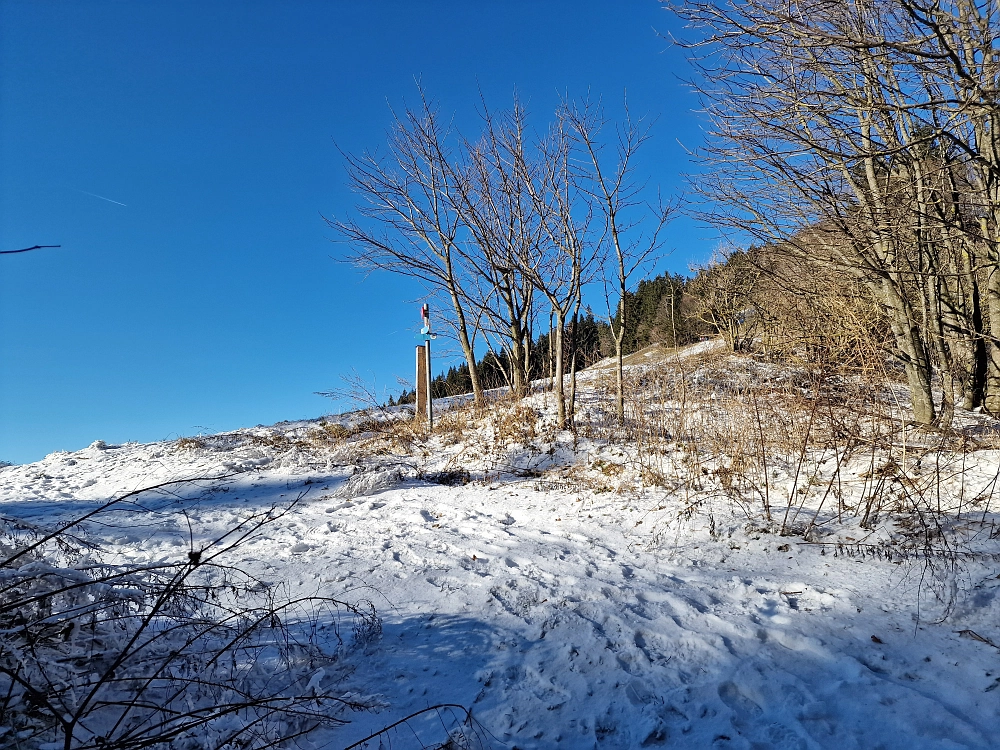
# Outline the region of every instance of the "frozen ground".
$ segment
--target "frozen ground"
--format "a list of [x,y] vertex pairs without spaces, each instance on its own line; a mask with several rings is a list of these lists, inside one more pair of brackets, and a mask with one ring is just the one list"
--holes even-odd
[[[664,487],[635,493],[596,491],[533,469],[531,477],[499,472],[478,480],[475,460],[435,475],[433,449],[422,465],[399,455],[327,456],[294,449],[272,435],[304,435],[316,427],[303,423],[178,443],[92,447],[0,470],[0,514],[43,523],[80,513],[116,495],[170,479],[234,475],[148,500],[186,508],[192,526],[148,524],[135,512],[126,526],[95,532],[119,560],[150,561],[184,554],[192,535],[208,538],[252,509],[301,498],[293,510],[240,550],[243,567],[291,592],[372,601],[384,620],[383,635],[359,655],[348,688],[375,701],[376,710],[348,715],[351,724],[315,739],[318,746],[343,747],[423,707],[444,702],[468,705],[496,748],[987,748],[1000,744],[1000,564],[988,561],[965,567],[956,608],[946,614],[921,584],[922,563],[835,554],[835,548],[753,530],[723,503],[684,513],[689,499]],[[573,447],[566,434],[554,436],[551,465],[611,461],[615,454],[593,444]],[[413,737],[396,731],[392,747],[412,747]],[[986,478],[995,469],[993,456],[979,472]],[[473,470],[469,483],[456,468]]]

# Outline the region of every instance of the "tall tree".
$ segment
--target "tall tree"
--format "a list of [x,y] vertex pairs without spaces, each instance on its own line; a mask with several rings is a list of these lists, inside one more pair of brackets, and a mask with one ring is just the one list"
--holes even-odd
[[564,353],[564,338],[568,322],[579,318],[583,286],[591,279],[599,264],[599,244],[592,238],[594,209],[587,192],[581,189],[573,161],[578,157],[578,145],[573,137],[570,122],[564,109],[560,109],[546,136],[538,144],[537,163],[523,157],[518,162],[520,174],[525,183],[541,225],[541,239],[534,256],[523,265],[521,270],[548,302],[552,318],[550,342],[553,349],[553,389],[556,397],[558,426],[563,429],[571,424],[575,407],[575,357],[571,357],[571,396],[567,405],[565,386],[566,363]]
[[[616,127],[610,157],[604,132],[609,124],[599,105],[586,101],[578,105],[565,101],[562,108],[562,115],[568,123],[571,135],[579,144],[585,156],[585,162],[577,166],[577,178],[582,188],[599,211],[604,221],[603,241],[608,245],[605,256],[610,272],[605,274],[605,285],[615,291],[608,295],[607,316],[614,344],[616,364],[616,414],[620,423],[624,421],[623,360],[623,340],[630,323],[626,301],[634,275],[660,246],[659,237],[676,206],[660,203],[654,207],[642,203],[643,183],[636,178],[634,161],[638,151],[649,138],[649,127],[641,121],[633,121],[626,103],[624,121]],[[637,215],[636,208],[646,208],[649,215],[648,227],[643,226],[642,217]]]
[[469,164],[468,179],[461,181],[459,211],[472,237],[464,252],[475,277],[476,304],[486,322],[487,341],[497,343],[507,362],[505,376],[513,392],[519,396],[527,394],[531,367],[531,346],[536,309],[534,303],[535,287],[523,269],[532,267],[542,235],[542,223],[528,189],[528,180],[537,180],[537,168],[531,156],[525,110],[515,95],[512,110],[493,114],[484,102],[482,108],[483,132],[477,143],[466,143]]
[[462,176],[460,160],[450,144],[450,130],[442,124],[438,112],[420,91],[420,109],[407,109],[396,118],[388,139],[388,156],[384,158],[375,153],[344,154],[350,185],[361,201],[357,211],[361,218],[326,219],[341,239],[351,245],[347,258],[363,269],[391,271],[418,279],[434,294],[443,294],[451,305],[455,334],[468,366],[476,405],[485,403],[474,351],[474,324],[470,321],[468,277],[460,245],[465,229],[458,207]]
[[[760,242],[854,275],[879,300],[890,322],[896,353],[904,366],[917,422],[949,421],[956,388],[970,404],[983,399],[981,369],[988,364],[991,378],[984,398],[990,408],[1000,407],[1000,358],[994,358],[996,336],[986,330],[979,306],[981,277],[986,277],[989,331],[1000,331],[1000,273],[995,272],[997,211],[995,145],[997,33],[995,1],[941,0],[923,6],[908,0],[872,0],[862,3],[830,3],[823,0],[757,0],[727,5],[698,1],[671,6],[699,32],[698,86],[714,122],[704,157],[718,168],[715,177],[702,178],[697,188],[715,204],[703,214],[719,225],[739,228]],[[946,383],[940,415],[930,386],[935,368]]]

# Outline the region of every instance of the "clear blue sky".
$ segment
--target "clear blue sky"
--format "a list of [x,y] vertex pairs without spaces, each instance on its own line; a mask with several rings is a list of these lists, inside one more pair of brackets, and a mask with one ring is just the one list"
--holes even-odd
[[[146,441],[320,415],[334,406],[313,392],[337,387],[350,370],[396,391],[396,376],[411,378],[420,289],[396,277],[363,277],[330,257],[338,252],[320,215],[344,214],[353,204],[337,149],[357,151],[383,144],[392,106],[414,99],[416,77],[463,128],[472,127],[479,88],[494,107],[506,106],[515,87],[543,121],[561,93],[598,95],[615,104],[627,88],[631,110],[660,118],[643,159],[652,181],[669,193],[681,189],[681,173],[692,169],[683,148],[700,142],[697,102],[677,77],[687,74],[682,54],[660,37],[677,23],[653,0],[454,1],[246,2],[59,2],[0,0],[0,250],[57,243],[63,248],[0,257],[0,460],[28,462],[56,450],[75,450],[95,441]],[[656,268],[681,271],[713,250],[707,231],[683,219],[672,224],[667,242],[674,253]]]

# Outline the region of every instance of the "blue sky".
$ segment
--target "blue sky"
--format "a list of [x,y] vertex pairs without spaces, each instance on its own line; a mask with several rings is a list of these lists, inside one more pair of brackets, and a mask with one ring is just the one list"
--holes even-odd
[[[353,206],[337,147],[353,152],[380,146],[395,108],[415,98],[415,77],[464,130],[473,130],[479,90],[493,107],[507,106],[515,87],[542,124],[562,93],[603,97],[612,112],[627,88],[631,111],[659,119],[641,162],[653,183],[669,194],[682,189],[681,173],[693,170],[683,147],[700,143],[697,101],[680,80],[687,72],[682,53],[659,36],[677,24],[655,0],[454,2],[70,2],[1,0],[0,5],[0,250],[55,243],[63,248],[0,257],[0,460],[28,462],[56,450],[75,450],[95,441],[147,441],[320,415],[334,406],[313,392],[341,386],[340,375],[353,371],[395,393],[397,376],[411,378],[420,289],[402,278],[362,275],[330,258],[339,251],[320,215],[342,215]],[[673,251],[655,269],[681,271],[711,255],[710,232],[680,218],[670,226],[666,246]]]

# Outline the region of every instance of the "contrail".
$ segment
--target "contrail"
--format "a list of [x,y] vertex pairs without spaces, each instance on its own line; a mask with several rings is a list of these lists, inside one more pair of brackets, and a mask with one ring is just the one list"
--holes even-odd
[[95,194],[90,192],[72,188],[70,188],[78,192],[110,202],[127,208],[127,205],[123,203],[116,201],[106,197]]

